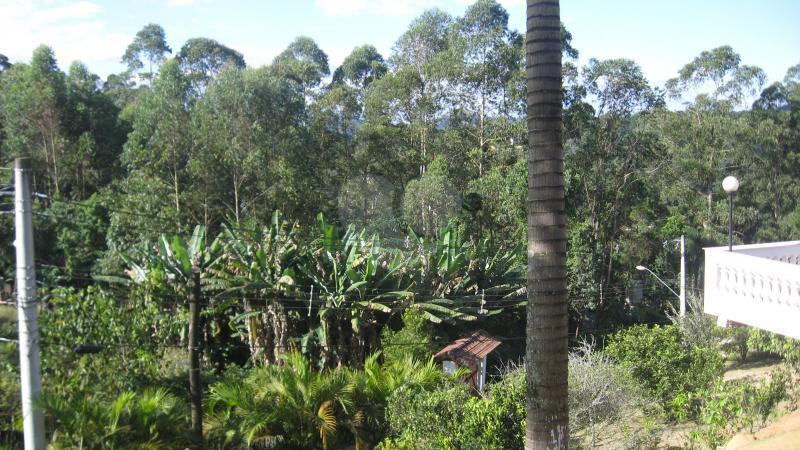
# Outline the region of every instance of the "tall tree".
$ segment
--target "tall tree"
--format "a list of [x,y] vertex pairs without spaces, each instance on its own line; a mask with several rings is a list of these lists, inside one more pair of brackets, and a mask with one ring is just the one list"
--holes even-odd
[[131,171],[140,171],[161,181],[167,186],[171,186],[175,212],[180,213],[186,173],[185,168],[191,153],[190,119],[187,107],[188,91],[188,83],[178,67],[177,61],[171,60],[164,65],[151,90],[145,93],[133,113],[133,129],[125,146],[123,154],[123,161]]
[[36,165],[44,169],[46,186],[35,186],[51,195],[60,195],[65,182],[63,166],[66,147],[62,125],[65,103],[65,75],[58,67],[53,50],[43,45],[34,50],[30,65],[17,64],[3,74],[0,95],[0,111],[2,115],[5,131],[5,146],[10,156],[29,155],[33,157]]
[[520,68],[522,61],[520,50],[522,46],[522,37],[516,32],[508,29],[508,12],[494,0],[480,0],[468,8],[464,16],[453,24],[450,39],[456,70],[453,96],[456,104],[467,115],[470,125],[468,129],[477,150],[472,152],[477,156],[478,175],[482,175],[484,171],[484,154],[491,143],[507,137],[507,133],[504,127],[492,126],[491,117],[501,118],[508,117],[512,106],[507,89],[512,78]]
[[108,95],[100,91],[99,86],[100,82],[98,76],[90,72],[84,64],[77,61],[72,63],[66,78],[66,112],[63,122],[69,145],[68,176],[72,182],[70,187],[74,197],[84,198],[100,187],[109,183],[120,174],[118,160],[129,129],[124,121],[118,120],[119,109]]
[[419,168],[419,176],[424,173],[427,165],[434,156],[434,140],[438,126],[443,122],[446,111],[444,101],[448,91],[448,86],[446,74],[452,64],[449,60],[447,34],[453,18],[442,10],[434,9],[425,12],[411,23],[408,30],[396,41],[390,61],[393,71],[372,84],[367,99],[367,120],[385,124],[399,125],[405,130],[405,145],[415,153],[413,157]]
[[172,50],[167,43],[164,29],[159,25],[151,23],[143,27],[136,35],[133,41],[127,48],[122,58],[122,62],[126,64],[130,73],[138,71],[144,68],[143,58],[148,64],[148,72],[140,73],[140,77],[147,80],[150,85],[155,77],[153,69],[158,68],[165,59],[165,54],[171,54]]
[[526,378],[527,392],[525,449],[567,448],[569,438],[568,423],[567,382],[568,367],[567,338],[568,312],[566,270],[566,233],[563,153],[561,140],[562,118],[562,52],[559,0],[527,0],[527,88],[529,147],[528,152],[528,292],[526,343]]
[[282,52],[273,60],[271,67],[275,73],[282,75],[296,82],[308,91],[319,86],[323,78],[327,77],[330,73],[327,55],[319,47],[314,40],[308,37],[302,36],[297,38]]
[[204,38],[190,38],[181,48],[176,57],[183,72],[190,83],[194,96],[200,96],[205,90],[209,83],[219,75],[226,67],[231,66],[239,68],[245,68],[245,62],[242,54],[212,39]]
[[658,116],[656,122],[669,152],[671,163],[666,174],[672,182],[664,187],[665,203],[672,203],[672,209],[690,218],[690,222],[701,225],[707,238],[717,240],[724,235],[725,216],[716,211],[715,198],[725,198],[719,187],[719,180],[736,172],[750,156],[743,137],[748,131],[747,118],[734,112],[748,97],[757,93],[767,78],[761,68],[741,64],[741,58],[732,48],[725,46],[703,52],[679,70],[678,77],[667,81],[666,86],[670,95],[675,99],[694,98],[685,103],[686,111],[666,112]]
[[388,68],[382,56],[373,45],[364,45],[354,49],[343,61],[341,66],[334,71],[332,79],[333,83],[347,83],[356,88],[363,90],[372,82],[380,78],[387,72]]

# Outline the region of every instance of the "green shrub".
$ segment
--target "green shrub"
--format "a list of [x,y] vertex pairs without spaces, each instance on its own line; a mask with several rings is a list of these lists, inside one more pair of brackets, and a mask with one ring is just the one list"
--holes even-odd
[[783,374],[779,373],[769,380],[758,385],[754,385],[748,381],[740,380],[729,382],[718,381],[713,387],[696,393],[695,400],[699,410],[697,415],[702,427],[698,430],[693,431],[690,435],[690,440],[697,441],[710,448],[715,448],[724,443],[727,439],[740,430],[746,429],[750,432],[764,424],[776,405],[786,396],[786,379]]
[[390,399],[387,414],[391,436],[382,442],[378,448],[385,450],[394,449],[415,449],[464,450],[471,449],[504,450],[522,449],[524,441],[525,401],[525,384],[524,371],[516,370],[507,374],[503,380],[488,386],[485,396],[472,396],[467,385],[452,380],[434,389],[424,389],[404,388],[397,391]]
[[395,392],[389,400],[386,413],[392,437],[379,448],[385,449],[415,449],[424,448],[428,449],[453,450],[464,448],[461,434],[466,404],[472,400],[467,386],[456,381],[438,389],[430,390],[411,388],[402,388]]
[[186,448],[189,443],[189,409],[187,404],[162,389],[148,389],[141,393],[125,392],[113,398],[86,397],[79,395],[68,398],[46,395],[40,400],[39,404],[53,424],[50,448],[57,449],[89,448],[96,449],[157,449]]
[[410,356],[419,361],[426,361],[434,355],[431,346],[434,340],[435,332],[432,323],[427,319],[422,311],[415,309],[407,309],[402,315],[403,326],[396,331],[387,326],[383,330],[381,334],[381,344],[385,361],[401,361]]
[[230,369],[220,381],[211,385],[206,403],[205,430],[209,448],[221,449],[260,448],[267,445],[280,444],[278,448],[295,449],[318,448],[325,445],[347,445],[355,441],[357,448],[370,448],[385,437],[387,427],[385,422],[387,402],[396,391],[404,389],[411,391],[433,391],[435,385],[452,382],[430,358],[426,364],[409,357],[401,361],[378,363],[378,354],[370,356],[362,369],[335,369],[315,370],[308,359],[298,353],[290,353],[282,357],[283,364],[248,370]]
[[[20,401],[19,374],[18,364],[19,360],[18,345],[14,342],[0,341],[0,443],[4,442],[4,435],[16,432],[14,423],[19,414],[21,408]],[[0,337],[12,340],[17,339],[16,309],[9,306],[0,306]]]
[[732,326],[734,327],[725,328],[723,332],[725,338],[722,342],[722,348],[725,353],[734,353],[740,363],[745,362],[750,351],[749,336],[752,328],[741,326]]
[[723,329],[717,326],[715,317],[704,313],[703,297],[690,293],[687,297],[687,313],[683,316],[679,315],[677,311],[673,311],[669,314],[669,318],[675,326],[679,328],[681,336],[685,344],[709,348],[713,348],[718,345],[724,334]]
[[651,395],[658,399],[668,412],[672,412],[672,402],[681,395],[692,394],[707,388],[722,375],[723,359],[717,350],[684,344],[679,330],[675,325],[649,327],[638,325],[618,332],[612,336],[605,352],[624,367],[630,370],[634,378],[638,380]]
[[[138,391],[149,385],[157,384],[166,346],[178,342],[178,332],[184,322],[174,309],[162,309],[160,305],[148,299],[143,295],[133,295],[127,299],[120,299],[110,293],[95,287],[90,287],[81,290],[69,289],[54,290],[40,316],[40,327],[42,338],[42,368],[46,391],[59,395],[76,394],[82,391],[96,393],[98,389],[114,394],[124,391]],[[79,355],[74,351],[75,347],[84,344],[106,346],[99,354]]]
[[748,337],[748,346],[754,351],[770,353],[777,355],[783,358],[796,372],[800,370],[800,340],[786,337],[773,333],[755,328],[753,328]]

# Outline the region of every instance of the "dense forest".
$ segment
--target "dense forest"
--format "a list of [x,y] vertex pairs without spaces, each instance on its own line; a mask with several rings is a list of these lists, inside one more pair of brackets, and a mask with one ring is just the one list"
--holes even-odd
[[[69,397],[103,380],[112,392],[136,390],[164,374],[151,367],[173,346],[185,345],[185,302],[190,290],[192,265],[202,269],[204,364],[215,379],[231,376],[232,366],[273,366],[284,361],[296,368],[370,367],[374,351],[426,354],[468,330],[482,328],[504,340],[497,360],[518,360],[524,348],[527,157],[525,52],[522,33],[508,28],[508,13],[494,0],[479,0],[458,18],[433,9],[414,19],[386,56],[368,44],[355,48],[336,69],[314,40],[299,36],[267,66],[249,67],[241,53],[209,38],[191,38],[179,50],[167,46],[166,31],[154,23],[142,27],[121,58],[128,70],[101,79],[77,60],[64,71],[50,47],[38,46],[28,63],[0,60],[0,189],[12,191],[12,159],[30,155],[34,165],[36,270],[42,296],[51,309],[42,320],[46,375],[64,382],[50,390]],[[580,67],[570,31],[562,25],[565,170],[569,237],[568,260],[571,337],[602,336],[625,325],[663,323],[674,295],[634,267],[645,264],[669,283],[676,283],[679,257],[674,240],[686,235],[689,288],[701,297],[702,247],[727,243],[727,199],[720,182],[729,174],[742,181],[735,198],[734,242],[745,243],[800,239],[800,64],[788,68],[785,79],[768,84],[764,71],[748,64],[728,45],[702,51],[662,87],[652,85],[633,59],[594,60]],[[0,273],[7,302],[14,277],[12,197],[2,197]],[[80,344],[103,344],[115,349],[104,361],[74,360],[57,349]],[[631,304],[629,289],[638,279],[647,283],[642,304]],[[375,442],[380,438],[357,434],[356,441]]]

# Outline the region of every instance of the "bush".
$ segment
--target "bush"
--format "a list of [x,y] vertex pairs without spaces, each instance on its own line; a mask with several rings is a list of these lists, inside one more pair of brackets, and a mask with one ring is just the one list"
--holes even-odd
[[741,429],[746,429],[750,432],[764,424],[776,405],[786,396],[786,379],[784,375],[779,373],[768,381],[758,385],[753,385],[747,381],[740,380],[729,382],[718,381],[712,388],[696,393],[695,403],[699,410],[697,415],[702,426],[700,430],[695,431],[690,434],[690,439],[700,442],[710,448],[715,448]]
[[514,370],[506,375],[502,381],[488,386],[485,396],[472,396],[465,384],[451,380],[433,390],[406,388],[400,389],[390,399],[387,415],[391,435],[378,448],[386,450],[393,449],[434,449],[447,450],[488,449],[505,450],[522,449],[524,444],[525,400],[525,385],[524,370]]
[[749,337],[751,328],[743,326],[733,326],[723,330],[723,334],[725,338],[722,342],[722,349],[727,354],[735,354],[739,362],[742,363],[746,361],[750,349],[749,342]]
[[755,328],[749,333],[747,345],[754,351],[771,353],[779,356],[797,372],[800,368],[800,340],[786,337],[773,333]]
[[[138,391],[158,380],[166,346],[176,342],[182,319],[172,310],[162,310],[159,305],[133,293],[129,299],[121,299],[94,286],[82,290],[60,289],[52,291],[47,304],[40,317],[40,328],[42,336],[42,367],[46,391],[59,395],[74,394],[85,391],[95,394],[100,387],[106,392],[115,394],[124,391]],[[80,356],[74,351],[76,347],[85,344],[105,346],[100,353]]]
[[679,329],[675,325],[647,327],[640,324],[615,333],[604,351],[624,367],[630,370],[635,379],[639,381],[649,393],[659,400],[666,410],[671,413],[673,401],[681,395],[696,393],[707,388],[722,375],[724,361],[717,350],[690,345],[685,345]]
[[383,330],[381,334],[381,345],[383,349],[383,353],[385,361],[401,361],[409,356],[419,361],[426,361],[433,356],[431,345],[434,339],[435,333],[433,325],[424,315],[422,311],[415,309],[407,309],[402,315],[403,327],[396,331],[387,326]]
[[712,316],[704,313],[703,297],[690,293],[687,297],[687,311],[685,315],[681,316],[674,310],[669,314],[669,318],[675,326],[677,326],[684,341],[688,345],[710,348],[716,347],[722,338],[722,334],[716,324],[716,319]]
[[593,447],[595,439],[595,425],[606,421],[615,422],[638,407],[646,406],[646,402],[640,387],[628,370],[621,366],[615,365],[608,356],[596,351],[590,343],[584,341],[576,351],[571,352],[569,356],[569,402],[570,428],[573,433],[588,429]]
[[434,390],[429,390],[410,388],[401,388],[390,398],[386,412],[390,431],[393,437],[381,444],[380,449],[406,449],[410,450],[419,448],[449,450],[465,448],[461,434],[466,404],[472,400],[467,386],[457,382],[453,382]]
[[[484,396],[470,396],[467,386],[451,382],[434,389],[400,389],[390,398],[387,414],[391,436],[380,445],[382,449],[491,449],[506,450],[524,448],[526,396],[525,370],[520,367],[510,367],[499,382],[488,385]],[[617,421],[627,412],[647,403],[637,383],[627,369],[616,365],[606,356],[593,350],[591,345],[585,344],[569,356],[569,390],[570,424],[572,432],[578,432],[603,421]]]
[[110,399],[78,395],[71,398],[64,398],[46,395],[39,401],[39,405],[53,422],[53,431],[50,448],[57,449],[83,448],[102,449],[153,449],[186,448],[189,443],[189,406],[163,389],[150,389],[138,394],[128,391]]
[[[17,343],[0,341],[0,444],[10,439],[16,434],[15,420],[19,415],[21,407],[20,400],[19,375],[19,356]],[[0,337],[12,340],[17,340],[16,308],[0,305]]]

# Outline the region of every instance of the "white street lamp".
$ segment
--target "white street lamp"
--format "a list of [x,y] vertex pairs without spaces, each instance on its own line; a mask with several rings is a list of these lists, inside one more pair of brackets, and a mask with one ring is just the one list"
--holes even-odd
[[[673,290],[670,286],[654,273],[653,271],[646,267],[641,265],[637,265],[636,269],[640,271],[644,271],[648,272],[652,275],[673,294],[678,297],[681,303],[680,306],[681,315],[685,315],[685,303],[684,282],[681,283],[681,294],[679,294]],[[684,275],[682,274],[682,280]]]
[[729,225],[728,229],[729,239],[729,251],[732,251],[732,227],[733,223],[732,219],[733,201],[733,194],[738,190],[739,186],[739,182],[737,178],[733,176],[727,176],[722,183],[723,188],[728,195],[729,213]]

